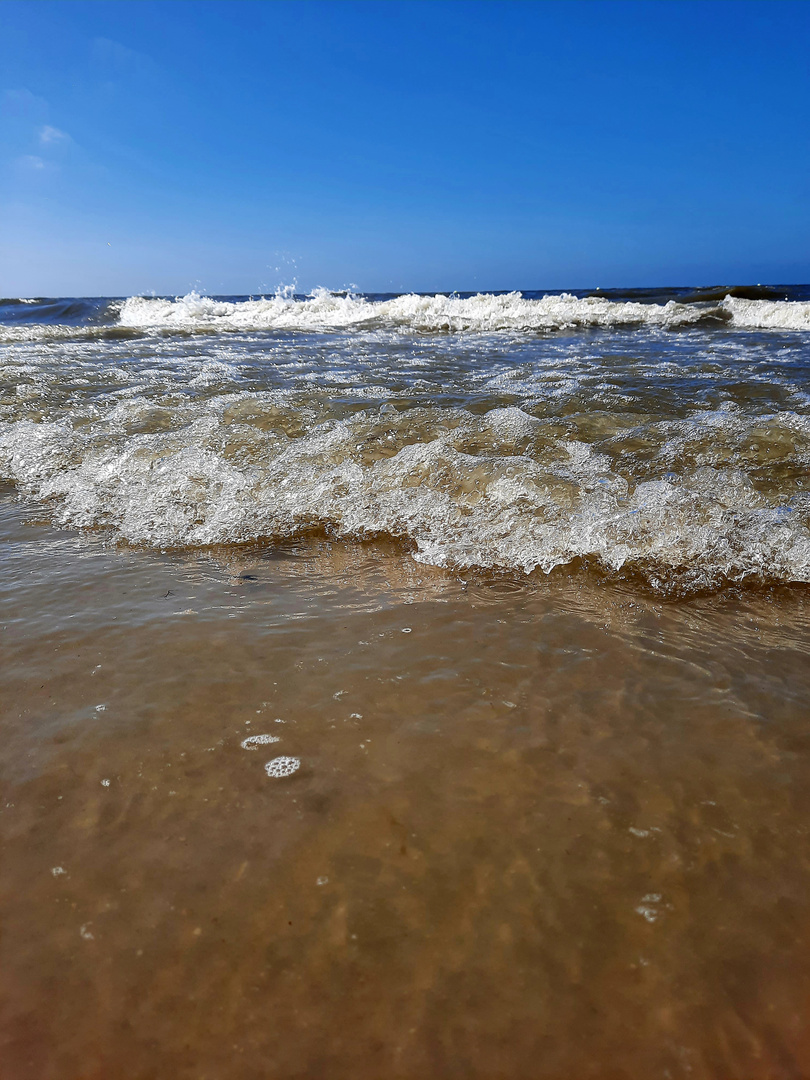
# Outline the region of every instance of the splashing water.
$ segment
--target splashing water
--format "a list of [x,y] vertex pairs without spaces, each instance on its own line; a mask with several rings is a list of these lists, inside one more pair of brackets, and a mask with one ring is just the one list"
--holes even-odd
[[386,535],[405,542],[416,560],[447,567],[534,573],[584,560],[613,573],[639,573],[652,588],[705,589],[730,580],[810,581],[810,335],[810,301],[802,291],[761,290],[646,296],[500,294],[370,297],[319,290],[305,299],[282,291],[269,299],[131,298],[125,301],[7,302],[0,330],[0,476],[62,525],[106,530],[128,543],[165,548],[286,539],[315,530],[350,539]]

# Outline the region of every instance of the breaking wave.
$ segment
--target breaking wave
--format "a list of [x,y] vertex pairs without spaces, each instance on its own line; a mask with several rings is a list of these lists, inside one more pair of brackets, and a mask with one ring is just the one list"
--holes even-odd
[[405,294],[381,298],[318,289],[306,298],[287,294],[255,299],[220,299],[192,293],[176,299],[136,296],[116,301],[4,301],[14,309],[0,318],[0,343],[122,337],[138,335],[273,331],[335,332],[356,329],[384,329],[424,333],[542,333],[599,328],[658,328],[672,330],[711,325],[745,329],[810,331],[810,301],[750,298],[769,291],[734,289],[722,298],[719,290],[692,290],[690,295],[661,303],[596,295],[553,294],[538,296],[514,292],[505,294],[447,295]]
[[[301,421],[254,394],[207,405],[186,427],[133,435],[133,408],[122,403],[118,417],[97,428],[25,421],[8,426],[0,438],[0,472],[29,497],[47,505],[54,520],[63,525],[108,529],[130,543],[169,548],[287,538],[318,528],[345,539],[385,534],[410,542],[415,559],[445,567],[547,572],[578,559],[595,559],[609,570],[636,569],[658,586],[676,579],[698,589],[753,577],[810,583],[810,494],[769,494],[755,488],[745,470],[744,451],[753,436],[749,421],[706,414],[660,426],[658,464],[649,480],[632,474],[619,459],[581,441],[555,438],[550,427],[516,407],[499,408],[477,418],[462,410],[415,409],[403,414],[364,412],[346,420],[315,424],[297,438],[285,435],[285,425]],[[757,438],[807,464],[810,447],[810,421],[794,417],[759,421]],[[130,435],[120,437],[124,419]]]
[[[543,574],[584,560],[615,574],[640,574],[656,589],[704,590],[731,581],[810,582],[810,355],[803,331],[810,330],[808,289],[794,286],[785,301],[763,287],[707,299],[708,289],[677,297],[502,294],[364,297],[320,291],[309,297],[149,299],[5,301],[0,323],[0,479],[43,506],[56,524],[100,530],[123,542],[166,549],[285,540],[314,530],[349,540],[385,535],[401,540],[417,560],[451,568]],[[599,327],[600,335],[544,332]],[[794,331],[774,339],[770,330]]]
[[304,299],[277,297],[237,302],[216,300],[193,293],[175,300],[134,297],[127,300],[120,313],[120,326],[142,329],[229,330],[295,329],[300,330],[341,330],[354,327],[406,329],[421,332],[447,332],[548,331],[577,328],[646,326],[676,329],[708,322],[727,323],[741,327],[810,330],[810,303],[745,299],[729,296],[719,303],[700,306],[671,300],[664,304],[612,300],[594,296],[548,295],[538,299],[525,298],[520,291],[506,294],[480,294],[470,297],[407,294],[377,301],[360,296],[333,293],[323,289]]

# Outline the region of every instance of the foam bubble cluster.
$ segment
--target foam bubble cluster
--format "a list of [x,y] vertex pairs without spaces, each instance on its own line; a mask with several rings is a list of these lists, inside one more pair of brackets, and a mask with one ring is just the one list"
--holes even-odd
[[276,743],[280,741],[279,737],[268,734],[258,734],[244,739],[241,743],[241,748],[250,750],[255,749],[259,746]]
[[279,756],[266,763],[265,770],[269,777],[280,778],[285,778],[295,773],[300,768],[301,762],[299,758],[287,756]]

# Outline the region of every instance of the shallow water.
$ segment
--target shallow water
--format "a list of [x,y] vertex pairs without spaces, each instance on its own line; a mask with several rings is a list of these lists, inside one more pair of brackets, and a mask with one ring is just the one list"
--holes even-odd
[[[8,496],[2,501],[3,721],[1,1046],[4,1078],[345,1076],[460,1077],[802,1077],[810,1066],[810,969],[803,946],[810,924],[809,595],[803,590],[747,591],[667,602],[583,571],[541,579],[450,575],[388,545],[317,540],[175,555],[111,549],[92,537],[56,531]],[[301,762],[287,777],[267,776],[265,764],[282,755]],[[276,742],[242,743],[263,734]]]
[[797,1080],[810,1075],[810,727],[810,289],[794,286],[571,295],[215,298],[0,302],[0,597],[0,1079],[5,1080],[254,1080],[271,1077]]
[[719,305],[705,300],[647,302],[599,297],[504,295],[368,298],[320,293],[313,297],[231,301],[203,298],[11,303],[0,327],[0,476],[63,525],[106,529],[132,544],[177,548],[291,538],[319,529],[344,539],[384,536],[406,541],[418,561],[454,568],[534,572],[589,559],[610,572],[633,572],[661,591],[693,592],[740,580],[810,582],[810,289],[791,286],[788,300],[729,296]]

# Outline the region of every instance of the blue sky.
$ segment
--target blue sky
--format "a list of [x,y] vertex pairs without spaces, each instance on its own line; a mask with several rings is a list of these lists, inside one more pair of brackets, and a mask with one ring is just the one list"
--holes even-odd
[[810,280],[810,4],[797,0],[674,0],[509,2],[332,0],[136,0],[0,0],[0,295],[118,295],[143,292],[259,293],[296,280],[298,288],[357,286],[360,290],[546,288]]

